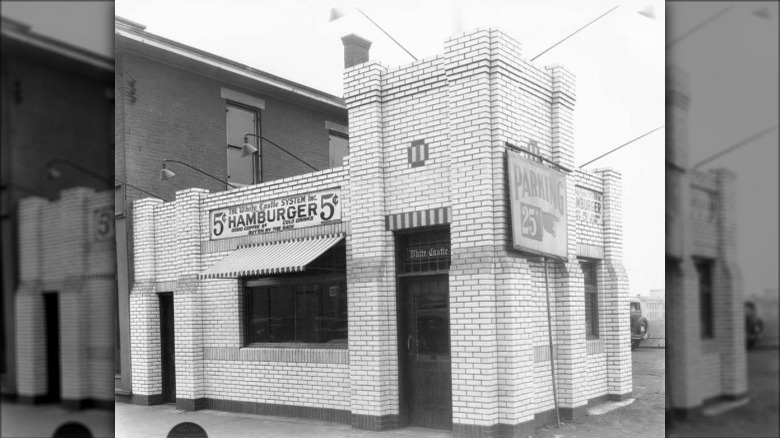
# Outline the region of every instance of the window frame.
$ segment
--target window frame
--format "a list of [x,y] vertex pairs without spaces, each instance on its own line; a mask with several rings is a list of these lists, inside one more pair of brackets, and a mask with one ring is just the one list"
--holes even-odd
[[231,181],[230,176],[230,161],[229,152],[231,148],[241,150],[242,145],[231,145],[229,140],[230,136],[227,117],[231,106],[241,110],[254,113],[255,117],[254,135],[262,136],[261,125],[261,108],[235,101],[236,100],[225,99],[225,113],[226,117],[225,121],[226,133],[226,147],[225,151],[226,155],[226,181],[230,183],[227,187],[228,190],[232,188],[231,185],[238,187],[243,187],[260,183],[260,160],[262,159],[260,156],[259,137],[254,137],[258,151],[253,154],[252,161],[252,181],[247,184],[236,181]]
[[[272,287],[277,286],[290,287],[293,295],[293,313],[297,319],[298,312],[296,287],[316,285],[320,286],[334,283],[338,283],[342,286],[348,312],[349,305],[347,281],[345,274],[339,274],[308,276],[301,276],[286,278],[259,278],[242,280],[241,327],[241,340],[242,348],[302,348],[348,349],[348,336],[346,343],[336,343],[332,344],[324,343],[298,342],[250,342],[250,334],[252,313],[250,309],[251,303],[251,295],[254,288],[259,287]],[[347,329],[349,323],[347,314]]]
[[[600,339],[600,303],[598,290],[599,277],[598,273],[599,263],[595,260],[589,260],[579,259],[580,267],[583,272],[584,304],[585,316],[585,328],[586,340],[596,340]],[[587,283],[587,278],[585,274],[585,269],[592,269],[593,279],[592,284]],[[588,297],[590,297],[591,333],[588,332]]]
[[699,293],[699,319],[700,335],[701,339],[706,340],[715,339],[715,326],[714,322],[715,318],[714,279],[714,274],[715,260],[707,258],[694,257],[694,264],[696,269]]
[[[329,158],[329,168],[340,167],[344,165],[344,159],[350,155],[349,140],[349,135],[345,133],[336,130],[330,129],[328,130]],[[346,153],[341,158],[341,163],[335,166],[333,160],[334,151],[331,142],[331,137],[337,137],[346,140]]]

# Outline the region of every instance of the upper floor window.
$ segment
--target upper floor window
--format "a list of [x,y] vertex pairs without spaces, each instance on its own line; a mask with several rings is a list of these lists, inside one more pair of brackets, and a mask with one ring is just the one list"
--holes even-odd
[[[242,156],[242,147],[246,133],[259,135],[260,118],[258,110],[250,107],[228,102],[226,114],[227,140],[227,181],[234,185],[249,185],[258,182],[259,155],[256,151],[252,156]],[[247,141],[259,150],[257,137],[250,136]]]
[[336,131],[329,131],[329,164],[331,168],[342,166],[343,164],[344,157],[349,155],[349,141],[347,135]]

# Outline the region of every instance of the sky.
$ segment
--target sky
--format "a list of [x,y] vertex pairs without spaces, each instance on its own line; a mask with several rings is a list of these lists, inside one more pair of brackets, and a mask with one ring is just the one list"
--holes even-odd
[[[688,140],[691,165],[697,163],[734,144],[778,123],[778,52],[778,2],[738,2],[732,9],[670,47],[667,60],[690,74],[690,104],[688,112]],[[736,172],[737,206],[738,260],[742,275],[745,295],[760,294],[768,288],[778,290],[778,130],[774,131],[705,165],[700,169],[726,168]],[[671,41],[734,3],[727,2],[674,2],[668,4],[670,37]],[[765,8],[769,11],[769,18],[760,18],[753,12]]]
[[[372,41],[370,58],[390,67],[411,63],[413,59],[355,9],[359,8],[420,60],[442,53],[445,41],[457,32],[489,27],[500,29],[521,43],[523,57],[529,60],[617,5],[620,6],[533,62],[539,66],[562,64],[575,75],[577,100],[575,110],[575,162],[578,166],[665,123],[664,82],[664,5],[661,1],[567,0],[524,1],[496,0],[417,0],[330,2],[319,0],[258,0],[254,1],[178,0],[116,0],[115,14],[147,26],[148,31],[342,97],[343,47],[340,37],[354,32]],[[664,165],[663,128],[585,168],[612,167],[623,174],[624,263],[628,273],[631,296],[664,287]],[[51,3],[34,2],[9,9],[3,1],[3,15],[21,17],[19,9],[41,7],[52,11],[32,26],[40,33],[55,32],[101,54],[109,41],[83,37],[107,32],[99,11],[75,28],[56,30],[44,21],[62,22],[65,15]],[[329,23],[330,9],[336,6],[347,15]],[[657,18],[651,19],[637,13],[652,7]],[[98,10],[111,4],[86,2]]]

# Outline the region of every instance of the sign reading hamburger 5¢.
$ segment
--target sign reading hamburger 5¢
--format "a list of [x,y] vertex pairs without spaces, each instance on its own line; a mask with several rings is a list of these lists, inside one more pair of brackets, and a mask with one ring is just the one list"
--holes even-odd
[[508,179],[510,196],[513,242],[514,249],[542,255],[565,259],[567,255],[567,191],[565,177],[562,173],[544,165],[529,160],[512,151],[507,151],[508,169]]
[[340,221],[342,217],[341,212],[341,192],[339,188],[240,205],[210,211],[210,238],[213,240],[302,228]]

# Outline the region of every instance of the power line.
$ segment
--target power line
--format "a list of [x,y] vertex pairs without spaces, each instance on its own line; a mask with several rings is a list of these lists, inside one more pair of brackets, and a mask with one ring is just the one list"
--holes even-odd
[[773,126],[765,129],[723,150],[697,163],[693,167],[693,169],[696,169],[703,165],[712,161],[741,147],[757,139],[778,128],[778,124]]
[[533,61],[552,49],[565,41],[598,20],[605,16],[619,7],[621,5],[618,5],[607,11],[598,17],[575,31],[566,37],[547,49],[542,52],[531,59]]
[[730,5],[720,11],[711,17],[675,39],[666,44],[666,49],[668,49],[708,24],[723,15],[734,7],[734,5]]
[[662,125],[629,141],[601,155],[589,161],[584,164],[579,166],[580,169],[587,165],[592,163],[620,149],[648,135],[665,127]]

